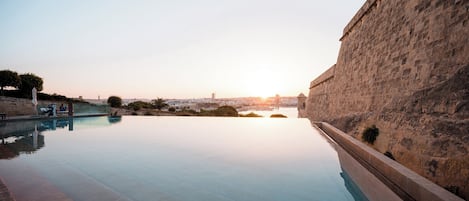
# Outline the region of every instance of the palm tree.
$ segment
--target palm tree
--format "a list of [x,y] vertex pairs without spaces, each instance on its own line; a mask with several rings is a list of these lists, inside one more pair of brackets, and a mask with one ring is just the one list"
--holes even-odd
[[152,100],[152,103],[154,107],[160,111],[161,111],[161,109],[168,106],[168,105],[165,100],[161,98],[157,98],[157,99]]

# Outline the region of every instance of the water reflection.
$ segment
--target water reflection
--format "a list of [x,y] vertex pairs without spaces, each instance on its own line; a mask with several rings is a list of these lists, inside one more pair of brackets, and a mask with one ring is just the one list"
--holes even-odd
[[347,190],[351,193],[356,201],[380,200],[381,201],[391,201],[402,200],[384,184],[364,167],[347,152],[343,148],[338,145],[333,145],[337,152],[342,172],[340,174],[344,181],[345,186]]
[[39,135],[39,131],[34,131],[33,133],[5,138],[2,136],[0,147],[0,159],[11,159],[16,157],[22,154],[30,154],[43,147],[44,147],[44,135]]
[[38,150],[45,146],[45,138],[42,132],[50,130],[64,129],[68,128],[69,131],[74,131],[74,129],[79,128],[94,127],[105,126],[121,122],[121,117],[105,117],[83,118],[68,118],[56,119],[40,120],[28,121],[6,122],[0,122],[0,137],[1,141],[0,146],[0,159],[12,159],[21,155],[22,154],[33,154]]
[[346,189],[348,190],[353,197],[355,201],[368,201],[367,197],[366,197],[360,189],[360,188],[353,180],[345,170],[341,166],[342,171],[339,175],[343,178]]
[[117,123],[121,122],[122,118],[121,116],[108,116],[107,119],[108,117],[108,122],[111,123]]

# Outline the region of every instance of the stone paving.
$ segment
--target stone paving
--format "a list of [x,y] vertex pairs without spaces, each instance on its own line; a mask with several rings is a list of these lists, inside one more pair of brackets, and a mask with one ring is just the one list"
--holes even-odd
[[5,201],[13,201],[15,200],[12,196],[10,192],[6,186],[3,182],[3,181],[0,177],[0,200]]

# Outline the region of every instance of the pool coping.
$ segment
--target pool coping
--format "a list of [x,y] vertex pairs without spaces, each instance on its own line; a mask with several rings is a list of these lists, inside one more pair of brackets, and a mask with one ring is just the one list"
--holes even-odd
[[388,157],[340,130],[325,122],[313,122],[318,128],[326,134],[351,155],[399,196],[404,200],[415,200],[438,201],[464,201],[462,199],[452,193],[421,176]]

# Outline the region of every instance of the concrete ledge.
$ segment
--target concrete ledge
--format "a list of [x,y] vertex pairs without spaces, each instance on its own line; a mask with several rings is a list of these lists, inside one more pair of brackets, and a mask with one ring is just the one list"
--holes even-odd
[[365,144],[325,122],[315,122],[314,124],[318,127],[355,158],[380,179],[397,194],[404,200],[440,201],[464,201],[455,195],[414,172],[393,160],[390,159],[383,154],[378,152]]

